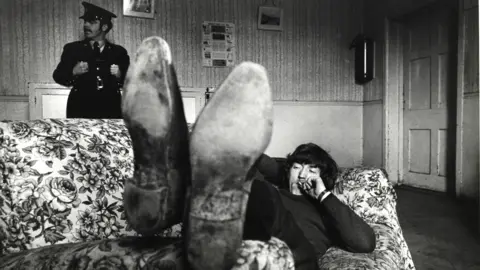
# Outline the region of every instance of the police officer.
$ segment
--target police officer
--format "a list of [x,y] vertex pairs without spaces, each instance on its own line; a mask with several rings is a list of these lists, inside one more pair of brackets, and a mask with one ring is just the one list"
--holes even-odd
[[87,2],[82,2],[85,12],[80,18],[84,20],[84,40],[69,43],[64,46],[60,62],[53,73],[53,78],[57,83],[71,88],[67,103],[67,118],[122,118],[121,105],[121,90],[130,61],[127,51],[121,46],[110,43],[104,36],[113,28],[112,20],[116,15],[102,8]]

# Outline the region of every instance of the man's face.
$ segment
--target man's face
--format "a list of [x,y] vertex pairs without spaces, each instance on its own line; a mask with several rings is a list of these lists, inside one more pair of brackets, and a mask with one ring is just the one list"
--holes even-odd
[[311,178],[316,178],[320,177],[320,170],[316,165],[310,164],[303,164],[295,162],[290,169],[289,176],[289,188],[291,193],[295,195],[302,195],[302,194],[298,185],[298,183],[305,181],[306,181]]
[[95,39],[104,35],[104,30],[103,30],[99,20],[85,20],[84,23],[84,34],[87,39]]

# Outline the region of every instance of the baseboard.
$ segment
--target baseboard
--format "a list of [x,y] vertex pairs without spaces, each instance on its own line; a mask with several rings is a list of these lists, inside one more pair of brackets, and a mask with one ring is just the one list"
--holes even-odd
[[4,95],[0,95],[0,102],[27,102],[29,101],[29,97],[27,95],[17,96]]
[[363,105],[365,106],[374,105],[383,104],[383,100],[371,100],[369,101],[363,101]]
[[464,95],[463,93],[464,99],[477,98],[478,98],[479,94],[479,92],[467,92],[469,93],[464,93]]
[[445,192],[435,191],[417,187],[414,187],[403,184],[400,183],[400,184],[393,185],[396,190],[402,190],[414,192],[419,193],[428,194],[432,195],[443,196],[451,198],[453,198],[452,194],[449,194]]

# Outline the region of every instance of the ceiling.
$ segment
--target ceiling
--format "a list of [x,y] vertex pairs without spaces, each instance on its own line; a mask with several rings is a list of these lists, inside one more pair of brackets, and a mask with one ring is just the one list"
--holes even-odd
[[[393,18],[401,16],[409,13],[423,7],[435,2],[439,0],[382,0],[387,2],[388,12],[389,17]],[[452,0],[447,0],[450,1],[454,1]]]

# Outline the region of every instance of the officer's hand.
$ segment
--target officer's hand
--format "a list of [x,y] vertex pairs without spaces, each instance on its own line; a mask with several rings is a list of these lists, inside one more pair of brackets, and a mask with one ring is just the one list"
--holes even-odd
[[78,75],[84,74],[84,73],[88,72],[88,63],[86,62],[80,61],[74,66],[73,71],[73,75],[77,76]]
[[118,65],[113,64],[112,66],[111,64],[110,70],[111,74],[117,77],[118,78],[120,78],[121,74],[120,70]]

